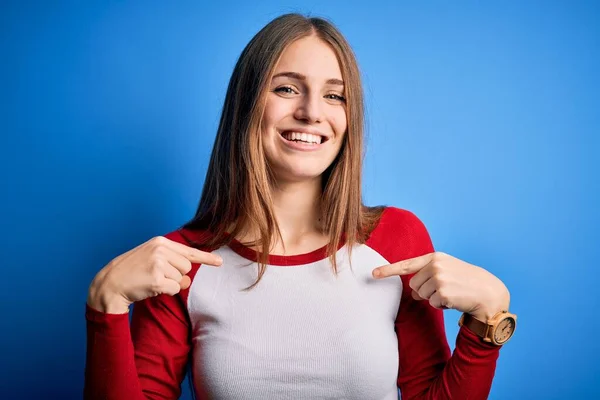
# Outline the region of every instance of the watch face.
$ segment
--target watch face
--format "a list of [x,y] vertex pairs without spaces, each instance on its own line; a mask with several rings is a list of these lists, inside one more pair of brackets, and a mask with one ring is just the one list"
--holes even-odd
[[494,340],[499,344],[506,342],[512,335],[515,329],[516,322],[513,318],[509,317],[502,320],[498,325],[494,333]]

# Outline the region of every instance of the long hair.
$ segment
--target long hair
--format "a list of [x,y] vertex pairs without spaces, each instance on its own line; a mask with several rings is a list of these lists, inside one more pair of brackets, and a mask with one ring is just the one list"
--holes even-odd
[[271,190],[275,182],[268,165],[262,146],[261,122],[265,106],[268,88],[278,61],[286,47],[300,38],[315,35],[329,45],[337,55],[344,81],[347,112],[347,130],[337,157],[323,174],[320,219],[321,232],[328,236],[327,254],[331,261],[333,272],[337,274],[336,252],[344,241],[351,253],[354,244],[364,243],[381,216],[384,207],[365,207],[362,202],[362,166],[364,147],[364,113],[363,92],[359,69],[353,51],[344,37],[332,23],[322,18],[310,18],[294,13],[280,16],[270,22],[252,38],[239,57],[230,80],[200,201],[194,218],[179,229],[209,231],[200,244],[184,236],[190,246],[215,249],[228,244],[246,227],[251,227],[259,239],[247,244],[256,248],[259,271],[257,279],[247,290],[258,284],[265,272],[270,249],[276,237],[281,235],[274,214]]

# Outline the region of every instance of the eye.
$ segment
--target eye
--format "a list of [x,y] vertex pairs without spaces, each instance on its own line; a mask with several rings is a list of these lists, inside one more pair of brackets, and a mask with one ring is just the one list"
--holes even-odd
[[326,97],[333,100],[339,101],[344,103],[346,102],[346,98],[345,97],[338,94],[336,94],[332,93],[325,96]]
[[297,94],[297,91],[293,88],[290,86],[282,86],[275,89],[274,92],[280,93],[291,94]]

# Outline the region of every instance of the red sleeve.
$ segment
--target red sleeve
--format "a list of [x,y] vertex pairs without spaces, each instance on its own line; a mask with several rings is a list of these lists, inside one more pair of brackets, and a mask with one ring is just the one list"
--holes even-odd
[[[443,311],[434,308],[426,301],[417,301],[412,298],[409,282],[413,275],[402,277],[403,291],[399,310],[395,326],[398,339],[399,363],[398,386],[401,392],[403,400],[437,400],[448,399],[483,400],[488,398],[499,352],[499,347],[485,343],[466,327],[461,327],[458,334],[454,353],[450,356],[450,350],[445,333]],[[395,208],[387,208],[380,223],[369,240],[382,251],[382,255],[391,263],[406,259],[416,257],[435,251],[429,235],[423,223],[411,212]]]
[[134,303],[131,325],[128,314],[108,314],[100,312],[86,305],[87,336],[87,345],[84,394],[85,400],[122,400],[177,399],[181,393],[181,383],[185,376],[185,370],[191,348],[189,320],[184,302],[183,292],[175,296],[161,295]]

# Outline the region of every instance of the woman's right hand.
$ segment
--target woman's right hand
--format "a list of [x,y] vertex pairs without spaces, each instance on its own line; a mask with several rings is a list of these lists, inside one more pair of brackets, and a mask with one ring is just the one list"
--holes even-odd
[[189,288],[191,281],[190,277],[186,275],[192,269],[192,263],[198,263],[216,266],[222,265],[222,260],[219,256],[177,243],[162,236],[158,236],[115,258],[98,273],[90,285],[87,302],[90,307],[102,312],[114,314],[127,313],[131,304],[138,301],[161,294],[175,295],[181,290]]

